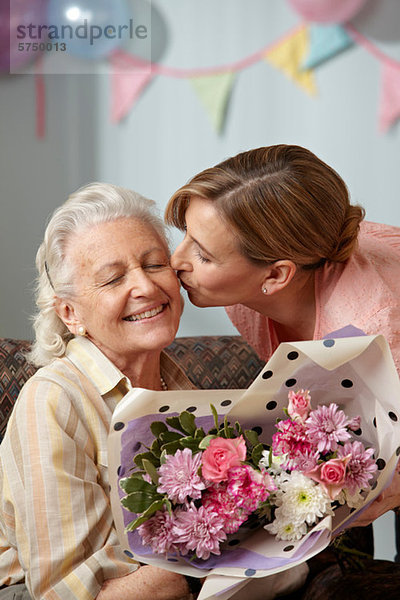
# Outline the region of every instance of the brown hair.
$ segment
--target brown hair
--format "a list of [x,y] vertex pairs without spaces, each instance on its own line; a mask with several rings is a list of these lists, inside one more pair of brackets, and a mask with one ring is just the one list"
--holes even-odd
[[347,260],[356,246],[360,222],[366,213],[361,206],[351,205],[347,188],[341,177],[329,166],[307,149],[292,145],[277,145],[255,149],[241,153],[197,174],[173,195],[166,208],[166,221],[182,230],[185,226],[185,213],[192,196],[199,196],[215,203],[216,209],[237,237],[240,250],[245,257],[256,262],[271,263],[280,259],[290,259],[298,266],[313,268],[320,266],[326,261],[343,262]]

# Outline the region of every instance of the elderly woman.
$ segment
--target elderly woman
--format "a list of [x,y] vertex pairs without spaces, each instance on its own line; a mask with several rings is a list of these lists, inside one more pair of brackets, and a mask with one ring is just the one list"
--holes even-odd
[[0,449],[0,588],[0,598],[13,598],[101,600],[173,600],[191,598],[186,577],[150,566],[139,567],[123,553],[117,538],[110,509],[106,443],[112,413],[119,401],[133,386],[151,389],[190,389],[192,385],[162,349],[172,342],[177,331],[182,307],[178,281],[169,261],[169,252],[162,223],[153,213],[152,202],[131,191],[105,184],[92,184],[77,191],[52,216],[37,255],[38,281],[37,303],[39,308],[35,321],[36,340],[30,358],[40,368],[24,387],[16,404]]

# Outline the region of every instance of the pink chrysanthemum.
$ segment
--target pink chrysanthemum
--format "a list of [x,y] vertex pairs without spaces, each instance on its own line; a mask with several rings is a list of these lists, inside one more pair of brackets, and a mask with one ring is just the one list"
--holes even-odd
[[295,457],[288,460],[284,463],[283,468],[290,471],[295,470],[302,472],[310,471],[317,466],[320,455],[318,451],[313,449],[305,448],[300,452]]
[[348,427],[351,431],[356,431],[359,429],[360,429],[361,422],[361,418],[360,416],[356,416],[349,420]]
[[366,450],[361,442],[357,441],[352,443],[348,442],[338,448],[338,456],[341,457],[350,456],[350,460],[347,465],[347,470],[346,474],[345,487],[352,496],[361,489],[368,489],[370,485],[369,481],[377,469],[377,465],[372,457],[374,452],[372,448]]
[[312,446],[307,439],[305,433],[305,425],[301,422],[288,419],[280,421],[276,424],[277,432],[272,437],[272,446],[273,454],[277,456],[285,455],[286,457],[284,468],[289,469],[293,468],[295,462],[299,455],[302,455],[313,450]]
[[174,523],[174,517],[170,515],[168,511],[164,510],[165,511],[158,511],[151,517],[137,528],[142,539],[143,545],[149,545],[154,553],[162,554],[177,550],[175,543],[175,539],[172,531]]
[[268,473],[257,471],[247,464],[242,466],[233,468],[229,470],[228,476],[227,493],[233,497],[238,507],[244,508],[249,513],[255,511],[261,503],[265,501],[270,494],[269,490],[276,489],[272,479]]
[[208,510],[203,506],[196,508],[192,502],[185,510],[176,511],[176,517],[173,529],[173,534],[180,543],[180,552],[184,555],[191,551],[195,551],[197,557],[204,560],[208,559],[211,553],[218,555],[220,554],[220,543],[226,539],[226,534],[224,530],[224,521],[217,513]]
[[305,423],[306,429],[306,433],[310,442],[316,446],[319,452],[325,454],[329,452],[334,451],[338,448],[338,442],[345,442],[351,437],[347,429],[349,421],[344,412],[338,408],[337,404],[333,403],[326,406],[319,406],[311,412]]
[[224,530],[228,533],[235,533],[243,522],[247,520],[249,512],[242,507],[238,506],[235,498],[227,492],[227,485],[225,482],[211,487],[203,494],[202,501],[203,506],[209,511],[212,511],[218,514],[224,521]]
[[167,455],[166,462],[159,467],[158,471],[160,476],[157,491],[160,493],[166,493],[171,501],[177,503],[184,503],[188,496],[193,499],[201,498],[201,492],[205,489],[205,485],[198,473],[201,463],[201,452],[193,456],[190,448],[184,448],[184,450],[177,450],[174,455]]

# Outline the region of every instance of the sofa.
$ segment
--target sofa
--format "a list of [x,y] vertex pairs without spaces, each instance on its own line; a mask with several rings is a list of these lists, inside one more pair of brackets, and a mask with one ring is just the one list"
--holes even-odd
[[[255,353],[240,336],[201,336],[177,338],[165,351],[179,364],[196,387],[204,389],[229,388],[247,388],[261,370],[264,364]],[[35,368],[26,361],[25,354],[30,345],[30,341],[5,338],[0,338],[0,442],[4,434],[9,416],[21,388],[28,378],[34,374]]]

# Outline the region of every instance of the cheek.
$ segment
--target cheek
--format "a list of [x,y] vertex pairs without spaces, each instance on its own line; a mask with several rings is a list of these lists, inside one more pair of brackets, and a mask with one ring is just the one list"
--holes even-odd
[[210,291],[217,292],[221,292],[229,285],[230,281],[223,269],[216,269],[212,266],[204,264],[198,266],[195,270],[196,281],[198,285]]

